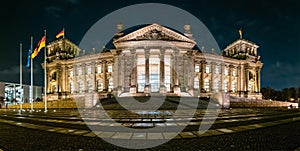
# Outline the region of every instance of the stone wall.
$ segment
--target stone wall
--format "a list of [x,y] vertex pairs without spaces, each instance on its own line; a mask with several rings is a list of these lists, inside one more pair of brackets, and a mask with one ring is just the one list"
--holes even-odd
[[262,100],[258,99],[257,100],[243,99],[239,99],[239,100],[235,98],[233,100],[231,97],[230,103],[230,107],[239,108],[247,107],[245,108],[252,107],[290,107],[288,106],[293,105],[293,108],[298,108],[298,103],[287,102],[277,101]]
[[[65,108],[72,109],[70,108],[74,109],[78,107],[77,106],[76,102],[72,99],[65,99],[61,100],[57,101],[58,100],[52,101],[48,101],[47,104],[47,108],[50,109],[54,109]],[[36,109],[44,109],[45,104],[43,103],[45,102],[34,102],[33,104],[33,108]],[[29,103],[24,103],[22,106],[23,109],[29,109],[31,108],[31,104]],[[19,109],[20,107],[20,105],[11,105],[7,107],[10,109]]]

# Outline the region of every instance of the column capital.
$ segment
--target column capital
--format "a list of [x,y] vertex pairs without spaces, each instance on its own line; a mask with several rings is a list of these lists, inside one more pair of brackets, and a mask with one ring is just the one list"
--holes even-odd
[[101,63],[106,64],[107,62],[107,60],[101,60]]
[[207,64],[209,62],[204,61],[206,60],[201,60],[200,63],[203,64]]
[[150,55],[149,52],[145,52],[145,59],[149,59]]
[[136,52],[136,50],[135,49],[131,49],[130,51],[133,56]]
[[166,50],[164,49],[160,49],[160,55],[164,55]]

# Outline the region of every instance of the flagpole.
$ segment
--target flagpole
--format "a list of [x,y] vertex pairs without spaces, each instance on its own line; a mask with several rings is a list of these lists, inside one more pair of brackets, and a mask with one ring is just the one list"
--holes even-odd
[[65,28],[63,28],[63,34],[64,32],[63,37],[64,39],[65,37]]
[[47,73],[46,66],[46,60],[47,56],[46,52],[47,54],[46,49],[47,49],[46,46],[47,48],[46,38],[47,40],[46,35],[46,30],[44,30],[45,36],[45,40],[44,55],[44,90],[45,88],[44,93],[44,97],[45,111],[43,112],[47,112],[47,75],[46,71]]
[[20,43],[20,93],[21,91],[20,96],[20,112],[22,112],[22,107],[23,95],[22,80],[22,43]]
[[[30,61],[31,65],[31,85],[30,92],[31,90],[30,96],[31,110],[30,110],[32,113],[33,109],[33,61],[32,56],[30,56],[31,62]],[[33,48],[33,38],[31,35],[31,48]],[[31,55],[33,53],[31,49]]]

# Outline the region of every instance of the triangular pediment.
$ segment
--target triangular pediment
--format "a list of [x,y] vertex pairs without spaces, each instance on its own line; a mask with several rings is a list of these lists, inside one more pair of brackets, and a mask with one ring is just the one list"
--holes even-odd
[[115,39],[113,43],[116,43],[129,41],[133,41],[152,40],[161,40],[170,41],[185,42],[189,43],[196,44],[196,42],[179,33],[175,31],[162,26],[157,24],[152,24],[147,26],[132,32],[122,37]]

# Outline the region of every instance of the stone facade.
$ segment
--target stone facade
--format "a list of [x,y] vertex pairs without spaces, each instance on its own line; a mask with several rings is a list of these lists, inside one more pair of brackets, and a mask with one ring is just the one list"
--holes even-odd
[[81,49],[75,44],[65,38],[62,38],[52,42],[47,45],[47,89],[49,100],[68,98],[80,95],[90,96],[96,99],[109,93],[119,97],[126,96],[161,95],[189,96],[206,97],[216,92],[228,92],[230,95],[242,97],[261,98],[260,89],[260,75],[262,64],[257,52],[258,46],[252,42],[241,38],[237,40],[225,48],[222,55],[212,52],[206,52],[203,48],[197,50],[196,41],[193,40],[189,25],[184,26],[185,31],[184,34],[178,32],[157,24],[150,24],[127,34],[124,33],[120,24],[118,27],[119,32],[113,37],[112,41],[113,47],[108,49],[104,49],[100,52],[94,50],[88,53]]

